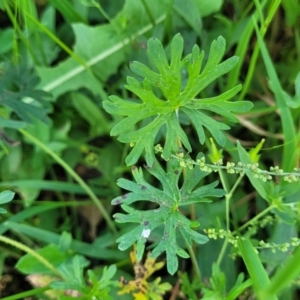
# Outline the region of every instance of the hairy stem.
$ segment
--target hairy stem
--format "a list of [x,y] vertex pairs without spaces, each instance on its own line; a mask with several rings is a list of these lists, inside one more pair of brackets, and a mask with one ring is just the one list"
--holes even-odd
[[33,256],[34,257],[45,266],[50,270],[57,276],[61,278],[62,278],[62,276],[58,270],[47,260],[44,258],[38,253],[29,247],[23,244],[13,240],[9,238],[4,236],[0,236],[0,241],[13,246]]

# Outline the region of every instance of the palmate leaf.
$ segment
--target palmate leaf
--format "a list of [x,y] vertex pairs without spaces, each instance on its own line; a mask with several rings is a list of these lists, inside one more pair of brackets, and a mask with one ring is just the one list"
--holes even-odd
[[[164,234],[161,240],[151,253],[151,257],[156,257],[165,251],[167,258],[167,266],[169,274],[174,274],[178,268],[178,256],[185,258],[189,257],[188,253],[181,247],[177,243],[176,238],[178,230],[190,247],[193,241],[199,244],[207,243],[208,238],[192,229],[192,227],[197,227],[199,224],[190,220],[180,212],[180,207],[186,205],[193,203],[204,202],[211,202],[210,197],[221,197],[225,194],[223,190],[215,188],[219,182],[214,182],[208,185],[197,187],[199,182],[206,174],[198,168],[191,170],[187,168],[184,182],[179,189],[179,181],[182,171],[179,161],[172,156],[167,163],[167,171],[165,172],[156,159],[151,167],[146,166],[147,171],[161,182],[162,188],[159,189],[151,185],[144,179],[142,168],[133,167],[132,172],[136,182],[125,179],[119,179],[117,183],[122,188],[129,191],[129,192],[112,200],[112,204],[116,205],[121,204],[127,214],[119,213],[115,214],[114,217],[118,223],[125,223],[129,222],[138,223],[137,227],[123,235],[117,240],[120,250],[125,250],[136,242],[137,244],[137,259],[141,260],[147,239],[156,228],[162,225],[164,226]],[[157,204],[158,208],[151,210],[142,211],[134,209],[129,205],[138,201],[149,201]]]
[[[166,141],[164,147],[163,157],[168,160],[172,153],[176,152],[178,147],[176,141],[178,137],[188,152],[192,150],[188,138],[179,121],[181,114],[185,114],[194,126],[198,135],[200,143],[204,144],[205,138],[204,128],[210,132],[213,137],[220,145],[224,145],[226,141],[222,131],[231,127],[215,120],[207,114],[207,110],[218,114],[233,122],[238,120],[233,113],[245,112],[251,108],[252,104],[246,101],[231,102],[227,101],[242,89],[239,85],[216,97],[204,99],[196,99],[197,95],[208,85],[218,77],[228,72],[236,65],[238,58],[232,57],[221,63],[220,62],[225,51],[225,40],[221,37],[212,42],[206,65],[202,69],[202,64],[204,57],[204,52],[196,45],[192,48],[192,53],[182,59],[183,45],[183,37],[178,33],[171,42],[170,63],[168,60],[162,45],[158,39],[154,38],[149,39],[147,46],[147,53],[154,70],[139,62],[131,62],[130,69],[137,75],[143,78],[142,82],[132,77],[128,77],[126,88],[140,98],[138,102],[124,100],[116,96],[111,96],[109,101],[104,101],[104,107],[110,114],[125,116],[127,117],[112,128],[111,135],[118,136],[120,141],[124,143],[129,143],[134,146],[126,159],[127,165],[134,165],[145,149],[147,165],[152,165],[154,161],[153,145],[160,129],[164,126],[166,133]],[[133,129],[140,120],[149,119],[147,125],[139,129]],[[183,80],[184,73],[188,79]]]

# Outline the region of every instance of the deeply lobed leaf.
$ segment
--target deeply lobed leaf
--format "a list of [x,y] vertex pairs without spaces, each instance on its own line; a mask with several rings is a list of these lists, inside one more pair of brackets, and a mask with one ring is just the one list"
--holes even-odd
[[[252,104],[246,101],[232,102],[227,101],[238,93],[241,88],[240,85],[218,96],[206,99],[200,99],[196,98],[203,89],[220,76],[228,72],[236,65],[238,58],[233,56],[220,64],[225,51],[225,40],[221,37],[212,42],[206,65],[202,69],[202,64],[204,57],[204,52],[196,45],[192,48],[192,53],[182,59],[183,47],[183,37],[178,33],[171,42],[170,63],[159,39],[153,38],[149,39],[147,46],[147,54],[153,66],[153,70],[140,62],[132,62],[129,67],[137,76],[144,78],[141,82],[132,77],[128,77],[126,88],[137,96],[140,100],[134,102],[121,99],[112,95],[108,101],[104,101],[104,108],[110,113],[127,117],[112,128],[111,134],[118,136],[120,141],[124,143],[129,143],[134,146],[126,159],[127,165],[134,165],[145,149],[147,165],[153,165],[154,159],[153,146],[158,133],[163,127],[166,135],[166,141],[164,147],[163,157],[168,160],[172,154],[178,150],[177,138],[179,138],[187,150],[192,151],[188,138],[179,121],[179,114],[183,113],[190,119],[196,130],[201,144],[205,143],[205,133],[204,128],[208,130],[216,141],[223,146],[226,140],[222,130],[227,130],[231,127],[216,121],[206,113],[209,111],[218,114],[233,122],[238,121],[233,112],[245,112],[251,108]],[[142,119],[148,119],[148,124],[138,130],[133,127]],[[182,79],[187,76],[186,84]]]
[[[164,226],[164,233],[160,241],[153,250],[151,257],[156,257],[165,251],[167,256],[167,267],[170,274],[174,274],[178,268],[178,256],[185,258],[189,257],[186,251],[177,244],[177,233],[179,231],[190,247],[193,240],[200,245],[208,241],[207,237],[191,229],[196,224],[180,213],[180,207],[194,203],[211,201],[210,197],[223,197],[224,191],[216,188],[218,181],[204,186],[198,186],[199,182],[206,174],[197,168],[190,170],[186,170],[185,181],[179,188],[179,181],[182,171],[179,161],[173,157],[167,162],[167,171],[164,170],[156,159],[151,167],[146,166],[147,171],[160,181],[162,188],[160,189],[151,185],[144,179],[142,168],[132,167],[132,173],[136,182],[125,179],[119,179],[118,185],[129,192],[112,200],[112,205],[122,204],[122,207],[128,214],[118,213],[113,216],[118,223],[127,223],[129,222],[138,223],[137,227],[123,235],[117,240],[120,250],[125,250],[137,242],[137,259],[141,260],[145,248],[145,244],[152,232],[160,226]],[[137,210],[128,205],[138,201],[149,201],[157,204],[158,208],[144,211]]]

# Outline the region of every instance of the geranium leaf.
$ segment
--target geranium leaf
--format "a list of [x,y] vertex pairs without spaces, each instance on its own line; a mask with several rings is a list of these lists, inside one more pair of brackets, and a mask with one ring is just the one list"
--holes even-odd
[[[155,157],[152,166],[146,166],[146,170],[160,181],[162,188],[160,189],[149,184],[144,178],[143,172],[142,168],[133,167],[132,171],[135,182],[125,179],[119,179],[117,183],[121,188],[129,191],[129,192],[112,200],[112,205],[122,204],[123,210],[128,214],[118,213],[114,215],[116,222],[121,223],[137,223],[138,225],[133,229],[117,239],[120,250],[125,250],[137,242],[137,259],[141,261],[144,251],[146,242],[156,228],[164,225],[164,233],[161,239],[151,253],[151,257],[156,257],[166,251],[167,261],[167,269],[170,274],[174,274],[178,268],[178,260],[177,256],[188,258],[188,253],[177,244],[177,233],[179,231],[190,246],[194,240],[198,245],[207,242],[208,238],[190,228],[200,225],[190,220],[180,212],[180,208],[191,203],[195,203],[203,201],[211,201],[211,197],[222,197],[226,193],[222,190],[216,188],[217,182],[197,187],[201,179],[206,175],[198,169],[190,170],[186,170],[186,179],[180,188],[180,180],[182,173],[182,168],[178,159],[172,156],[167,163],[166,172],[162,167]],[[129,206],[137,201],[146,201],[150,201],[157,204],[158,208],[142,211]]]
[[[184,41],[181,35],[177,34],[172,40],[170,52],[170,62],[160,41],[155,38],[150,38],[147,44],[147,53],[153,69],[139,62],[132,62],[129,69],[143,80],[141,81],[128,76],[126,88],[137,96],[139,100],[123,100],[115,96],[110,97],[108,101],[104,101],[104,107],[110,114],[126,116],[124,120],[120,122],[112,129],[111,134],[119,136],[119,142],[130,143],[133,147],[126,159],[126,165],[134,165],[145,150],[147,163],[150,167],[154,161],[153,147],[158,134],[162,130],[165,134],[165,141],[163,156],[167,161],[172,154],[178,151],[179,146],[178,139],[188,151],[192,150],[188,138],[179,121],[179,114],[184,113],[191,121],[195,128],[201,144],[205,142],[205,130],[209,131],[218,144],[224,145],[226,140],[222,131],[231,128],[225,124],[215,120],[209,115],[209,111],[220,115],[233,122],[238,120],[232,112],[245,112],[251,108],[252,104],[246,101],[238,102],[229,102],[228,100],[237,94],[242,87],[237,86],[215,98],[196,99],[200,92],[215,79],[231,70],[238,61],[238,57],[232,57],[220,63],[225,52],[225,40],[221,37],[212,42],[205,67],[201,70],[204,54],[196,44],[193,48],[192,53],[182,58]],[[148,120],[142,128],[136,127],[140,120]],[[183,84],[183,74],[187,74],[187,83]]]

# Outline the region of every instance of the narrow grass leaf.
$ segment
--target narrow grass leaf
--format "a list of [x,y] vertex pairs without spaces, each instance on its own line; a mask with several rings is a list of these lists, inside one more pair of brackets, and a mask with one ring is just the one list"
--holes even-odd
[[271,283],[262,291],[262,295],[263,299],[268,299],[268,297],[271,297],[277,294],[282,290],[287,287],[291,285],[300,273],[300,247],[298,246],[295,250],[292,256],[282,268],[279,268],[275,275],[271,279]]
[[[41,190],[58,191],[70,193],[82,194],[86,194],[86,193],[82,187],[75,183],[67,182],[55,181],[43,180],[39,180],[33,179],[31,180],[24,180],[8,181],[4,181],[0,183],[0,187],[15,189],[16,188],[22,189],[26,188],[31,189],[36,188],[38,186]],[[98,195],[103,195],[108,193],[103,190],[104,189],[96,188],[92,188],[93,191]]]
[[47,35],[58,45],[66,52],[72,57],[75,59],[78,64],[83,66],[84,68],[88,68],[87,67],[84,60],[73,51],[61,40],[54,34],[45,26],[40,22],[36,19],[31,16],[32,15],[26,14],[28,17],[36,26],[37,27]]
[[77,23],[79,22],[86,23],[85,19],[76,11],[70,1],[66,0],[48,0],[48,2],[52,5],[60,12],[67,22],[72,23]]
[[[65,203],[54,203],[50,205],[49,204],[45,205],[31,207],[27,208],[12,216],[6,221],[10,222],[20,222],[26,219],[44,212],[47,211],[58,208],[63,207],[67,206],[66,205]],[[7,227],[5,222],[0,224],[0,234],[2,235],[10,228],[8,227]]]
[[[257,293],[264,289],[265,287],[269,285],[270,281],[270,280],[255,250],[249,240],[247,240],[239,239],[238,244],[238,246],[245,264],[253,283],[254,288],[256,292]],[[272,296],[268,298],[264,298],[264,300],[277,300],[277,296]]]
[[[77,240],[73,240],[71,244],[70,250],[87,256],[96,258],[101,259],[108,259],[119,260],[126,259],[126,255],[120,252],[115,249],[108,249],[101,247],[98,243],[98,248],[94,247],[90,244],[82,242]],[[8,229],[20,232],[40,241],[44,241],[48,244],[54,244],[58,245],[60,241],[61,235],[54,233],[50,231],[23,224],[19,224],[11,221],[8,221],[2,224]]]
[[283,146],[284,151],[283,156],[283,168],[285,171],[292,170],[295,166],[295,160],[296,159],[292,160],[293,155],[297,147],[296,142],[296,134],[294,125],[292,115],[288,106],[279,80],[274,67],[267,49],[263,41],[261,33],[259,31],[255,20],[253,19],[254,24],[257,36],[260,49],[265,65],[269,78],[269,83],[271,88],[274,93],[277,105],[281,115],[280,121],[281,120],[284,137],[285,142]]

